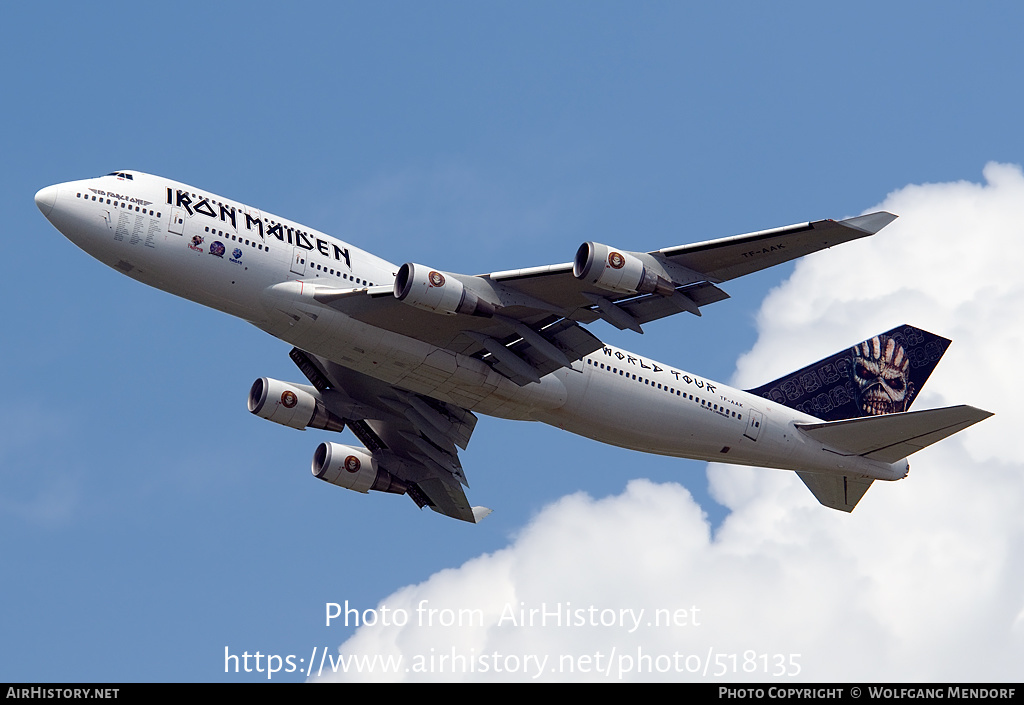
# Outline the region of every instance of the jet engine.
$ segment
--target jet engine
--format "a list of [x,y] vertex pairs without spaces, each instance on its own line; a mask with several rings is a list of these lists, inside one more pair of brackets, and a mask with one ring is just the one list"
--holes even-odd
[[480,297],[454,276],[430,269],[422,265],[411,263],[405,263],[399,268],[394,285],[394,296],[405,303],[431,312],[452,315],[461,314],[488,317],[493,316],[495,309],[493,305]]
[[324,442],[317,447],[312,460],[312,472],[314,476],[331,484],[363,493],[369,492],[370,490],[400,494],[406,493],[408,486],[385,470],[367,449],[329,442]]
[[286,382],[264,377],[256,380],[249,391],[248,408],[251,413],[276,423],[301,430],[308,427],[342,432],[345,427],[345,421],[328,410],[318,391],[314,387]]
[[668,297],[676,293],[673,283],[648,267],[635,254],[615,249],[599,243],[587,242],[579,247],[573,262],[573,273],[576,278],[603,289],[621,294],[645,294],[656,293]]

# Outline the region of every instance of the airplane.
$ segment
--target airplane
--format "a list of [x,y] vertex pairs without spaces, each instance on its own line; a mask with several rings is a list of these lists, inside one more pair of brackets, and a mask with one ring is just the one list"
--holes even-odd
[[896,327],[760,387],[743,391],[603,343],[585,327],[600,319],[618,329],[642,333],[644,324],[681,312],[701,317],[703,308],[728,297],[720,283],[878,232],[897,217],[882,211],[843,220],[821,220],[648,252],[635,252],[595,242],[582,243],[571,262],[475,275],[454,273],[411,262],[397,266],[325,233],[202,189],[138,171],[116,171],[102,176],[48,186],[35,193],[35,205],[58,231],[92,257],[138,281],[237,317],[294,346],[289,355],[309,383],[294,383],[263,377],[251,385],[247,408],[258,417],[296,429],[351,430],[361,446],[324,441],[313,451],[313,476],[353,491],[406,494],[419,506],[467,522],[478,523],[491,509],[470,505],[458,450],[467,448],[479,414],[542,422],[610,445],[661,455],[794,471],[822,505],[850,513],[875,480],[894,481],[908,476],[907,456],[992,415],[967,405],[917,411],[908,409],[951,341],[907,324]]

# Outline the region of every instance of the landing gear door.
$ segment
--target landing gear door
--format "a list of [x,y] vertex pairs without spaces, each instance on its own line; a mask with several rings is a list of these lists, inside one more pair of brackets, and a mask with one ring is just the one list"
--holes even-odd
[[300,247],[294,247],[291,268],[291,272],[300,275],[305,275],[306,261],[307,251]]
[[763,413],[750,409],[748,411],[748,424],[746,429],[744,435],[752,440],[757,441],[763,421]]

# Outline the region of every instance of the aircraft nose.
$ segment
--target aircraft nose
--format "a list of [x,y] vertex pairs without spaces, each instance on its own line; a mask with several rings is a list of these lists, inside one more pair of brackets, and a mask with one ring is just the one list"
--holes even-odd
[[34,199],[37,206],[44,216],[49,217],[55,203],[58,191],[57,185],[51,185],[39,190],[35,195]]

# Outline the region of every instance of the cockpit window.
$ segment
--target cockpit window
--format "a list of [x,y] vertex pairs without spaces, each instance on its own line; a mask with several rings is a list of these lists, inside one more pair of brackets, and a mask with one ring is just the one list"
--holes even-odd
[[124,178],[129,180],[133,180],[133,176],[131,174],[122,172],[112,172],[106,175]]

